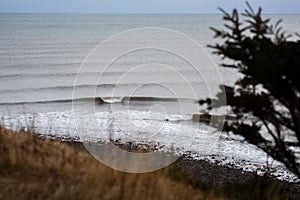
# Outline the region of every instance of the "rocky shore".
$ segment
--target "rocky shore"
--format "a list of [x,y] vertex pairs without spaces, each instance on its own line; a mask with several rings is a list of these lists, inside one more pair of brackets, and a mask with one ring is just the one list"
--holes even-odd
[[249,184],[249,182],[253,182],[255,184],[262,180],[274,185],[275,186],[290,194],[288,199],[300,199],[300,183],[293,183],[276,179],[271,177],[267,175],[263,176],[259,176],[253,172],[247,172],[240,169],[235,169],[231,167],[221,166],[217,164],[211,163],[209,161],[201,160],[194,160],[186,158],[180,158],[174,165],[175,167],[187,174],[187,175],[196,179],[202,183],[211,187],[221,187],[230,184],[234,185],[245,184]]

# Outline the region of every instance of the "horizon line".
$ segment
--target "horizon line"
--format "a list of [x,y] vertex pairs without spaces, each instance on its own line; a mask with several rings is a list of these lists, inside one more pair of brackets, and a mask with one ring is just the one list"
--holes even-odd
[[[146,15],[152,14],[155,15],[155,14],[160,15],[176,14],[189,15],[223,15],[221,12],[217,13],[218,12],[212,13],[203,13],[183,12],[97,12],[99,13],[95,12],[29,12],[20,12],[0,11],[0,14],[105,14],[120,15],[124,14],[141,15],[145,14]],[[291,13],[281,12],[273,13],[267,12],[269,13],[263,13],[263,15],[280,15],[278,14],[287,15],[300,15],[300,13]]]

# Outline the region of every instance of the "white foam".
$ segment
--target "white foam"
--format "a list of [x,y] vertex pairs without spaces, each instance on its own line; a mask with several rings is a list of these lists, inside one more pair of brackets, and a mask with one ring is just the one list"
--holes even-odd
[[[9,116],[5,116],[1,119],[1,123],[6,127],[16,129],[27,127],[33,128],[36,132],[48,137],[56,137],[62,139],[71,139],[85,142],[108,141],[111,137],[125,141],[145,142],[146,141],[159,143],[163,147],[173,147],[178,154],[185,154],[187,151],[192,159],[206,159],[212,162],[217,162],[222,165],[230,166],[248,171],[255,171],[259,174],[263,173],[266,169],[267,158],[266,154],[255,146],[242,142],[242,138],[238,136],[229,136],[223,133],[220,138],[218,134],[213,134],[211,130],[206,125],[190,121],[191,115],[169,115],[163,116],[158,113],[154,113],[150,114],[144,111],[119,111],[115,113],[110,112],[84,113],[80,115],[74,115],[71,111],[65,112],[54,112]],[[290,181],[297,181],[296,177],[284,168],[282,164],[276,161],[268,160],[271,164],[272,174],[278,178]],[[77,126],[75,122],[80,122]],[[94,122],[91,118],[95,118]]]
[[104,102],[109,104],[120,103],[122,102],[123,98],[124,97],[101,97],[101,98],[103,101]]

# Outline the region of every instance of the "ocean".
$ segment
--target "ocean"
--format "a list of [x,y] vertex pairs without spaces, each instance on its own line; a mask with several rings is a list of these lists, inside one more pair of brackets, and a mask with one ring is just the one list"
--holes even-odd
[[[8,128],[17,129],[29,127],[42,136],[56,139],[86,142],[94,142],[114,140],[157,143],[164,150],[173,149],[180,154],[187,154],[194,159],[207,159],[213,162],[219,162],[226,165],[230,163],[234,166],[249,171],[255,170],[262,173],[267,157],[264,153],[236,136],[229,136],[207,125],[192,121],[193,115],[199,113],[201,109],[197,103],[198,99],[213,97],[219,90],[218,84],[233,84],[241,75],[234,70],[217,68],[222,61],[206,45],[216,43],[211,27],[223,29],[222,15],[187,15],[171,14],[165,15],[85,14],[0,14],[0,102],[1,124]],[[270,15],[271,20],[283,19],[283,26],[289,33],[300,32],[300,15]],[[275,174],[283,179],[296,180],[279,163],[274,162]],[[100,97],[105,103],[95,100],[95,97]],[[221,115],[225,111],[219,111]]]

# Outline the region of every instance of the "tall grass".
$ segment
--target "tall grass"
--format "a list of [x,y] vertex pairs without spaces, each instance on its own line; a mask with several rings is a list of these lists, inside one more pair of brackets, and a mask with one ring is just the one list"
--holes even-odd
[[75,147],[71,145],[57,141],[41,139],[31,134],[27,134],[20,132],[14,132],[0,127],[0,199],[217,199],[214,195],[205,193],[189,185],[170,178],[165,170],[152,173],[140,174],[131,174],[119,172],[109,168],[103,165],[79,147]]

